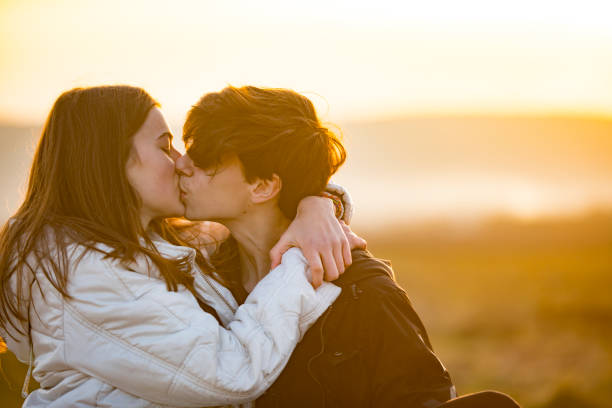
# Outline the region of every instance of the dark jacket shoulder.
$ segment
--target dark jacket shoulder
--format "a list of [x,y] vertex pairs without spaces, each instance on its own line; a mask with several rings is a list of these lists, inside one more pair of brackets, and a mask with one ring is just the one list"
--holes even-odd
[[394,273],[391,267],[391,261],[375,258],[368,250],[359,249],[351,251],[352,257],[352,263],[340,277],[335,281],[333,283],[341,287],[345,287],[350,284],[376,277],[381,277],[388,278],[392,281],[395,281]]
[[352,252],[354,262],[334,284],[342,287],[342,293],[336,301],[305,335],[293,354],[287,366],[275,384],[257,402],[258,407],[274,406],[313,407],[321,406],[332,407],[408,406],[420,407],[436,401],[440,402],[449,398],[452,383],[447,372],[433,353],[424,327],[419,317],[412,307],[404,290],[395,282],[394,274],[389,262],[374,257],[369,251],[357,250]]

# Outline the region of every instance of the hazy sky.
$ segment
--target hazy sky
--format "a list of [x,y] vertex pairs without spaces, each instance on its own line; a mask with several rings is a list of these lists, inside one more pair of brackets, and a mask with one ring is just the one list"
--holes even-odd
[[333,119],[357,119],[427,112],[574,112],[612,115],[612,8],[609,1],[384,1],[346,1],[312,0],[307,2],[285,1],[106,1],[60,0],[56,1],[0,0],[0,121],[15,123],[41,123],[58,93],[75,86],[108,83],[127,83],[143,86],[159,100],[174,123],[180,123],[188,106],[206,91],[218,90],[227,84],[250,84],[293,88],[312,97],[322,112]]
[[[433,1],[347,0],[168,1],[0,0],[0,124],[40,125],[59,93],[75,86],[122,83],[145,87],[161,104],[178,135],[186,111],[204,92],[217,91],[228,84],[288,87],[311,97],[324,120],[342,123],[420,114],[488,114],[583,115],[612,117],[612,1],[465,0]],[[581,128],[567,130],[564,122],[548,124],[493,123],[414,122],[406,128],[348,128],[349,163],[337,178],[353,192],[364,221],[382,217],[470,214],[502,211],[526,217],[612,202],[608,163],[610,149],[608,124],[590,130],[588,122],[577,122]],[[523,137],[517,158],[525,152],[538,152],[522,161],[504,163],[516,134]],[[23,169],[14,176],[6,172],[2,192],[7,197],[16,197],[15,179],[26,176]],[[558,150],[559,134],[571,141],[572,149]],[[588,137],[596,147],[582,151]],[[576,169],[592,169],[589,173],[577,177]],[[541,163],[525,172],[523,163]],[[3,162],[11,154],[3,144]],[[14,208],[18,200],[13,198],[8,207]],[[484,139],[469,140],[480,133]],[[421,142],[434,146],[417,148]],[[445,145],[455,146],[446,154]],[[604,158],[594,159],[601,150]],[[384,197],[384,213],[379,198]]]

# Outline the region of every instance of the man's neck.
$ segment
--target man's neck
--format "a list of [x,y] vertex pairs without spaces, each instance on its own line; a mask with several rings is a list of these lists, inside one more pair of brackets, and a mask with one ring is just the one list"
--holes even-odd
[[227,222],[226,225],[234,238],[238,243],[241,267],[242,284],[247,292],[251,292],[254,287],[270,270],[270,263],[269,252],[278,241],[289,225],[290,221],[282,213],[278,208],[267,208],[257,212],[245,215],[244,217]]

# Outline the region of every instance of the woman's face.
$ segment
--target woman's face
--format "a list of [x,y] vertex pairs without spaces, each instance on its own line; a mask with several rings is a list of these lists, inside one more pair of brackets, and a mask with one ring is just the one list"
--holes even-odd
[[182,216],[184,212],[184,206],[180,200],[178,182],[178,176],[175,170],[175,161],[181,154],[172,147],[172,137],[165,119],[160,110],[155,107],[149,113],[144,123],[138,131],[134,134],[133,139],[132,151],[126,165],[127,176],[130,184],[136,191],[141,198],[142,204],[140,216],[145,229],[151,220],[158,217]]

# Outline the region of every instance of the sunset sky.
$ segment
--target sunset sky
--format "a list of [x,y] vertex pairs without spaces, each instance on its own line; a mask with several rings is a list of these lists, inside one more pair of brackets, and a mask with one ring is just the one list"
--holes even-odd
[[[186,110],[205,92],[216,91],[229,84],[293,88],[312,99],[323,119],[345,125],[350,161],[338,178],[352,190],[367,217],[401,213],[426,216],[438,214],[504,212],[529,217],[549,212],[582,209],[601,202],[612,203],[612,190],[606,177],[612,176],[612,154],[607,125],[593,130],[588,149],[579,150],[582,129],[572,129],[565,136],[571,148],[556,149],[555,132],[567,130],[557,123],[547,123],[547,143],[538,142],[539,133],[525,138],[514,154],[536,151],[528,160],[541,164],[525,172],[519,160],[502,167],[505,146],[513,146],[513,131],[523,134],[535,128],[509,122],[501,142],[469,139],[482,125],[445,122],[444,130],[434,123],[414,123],[407,134],[388,127],[385,133],[365,134],[350,124],[406,117],[480,115],[612,118],[612,3],[608,1],[374,1],[164,1],[0,0],[0,126],[40,126],[57,95],[71,87],[115,83],[142,86],[160,101],[174,131],[179,133]],[[413,144],[436,133],[449,136],[421,152]],[[433,161],[450,138],[455,149],[445,163]],[[375,135],[386,143],[377,162],[371,159]],[[394,211],[380,212],[380,203],[372,198],[384,194]],[[397,152],[414,152],[396,157],[387,173],[376,173]],[[486,127],[492,136],[497,135],[496,122]],[[475,157],[478,144],[489,144],[488,148]],[[567,176],[567,167],[582,177]],[[10,200],[8,207],[14,209],[18,200]],[[571,126],[593,126],[585,121]],[[559,160],[539,160],[548,155]]]
[[272,1],[164,1],[0,0],[0,120],[13,123],[41,123],[57,94],[70,87],[104,83],[127,83],[143,86],[159,99],[174,122],[180,122],[188,106],[206,91],[217,90],[229,83],[289,87],[313,95],[321,109],[335,119],[359,119],[434,112],[550,112],[612,115],[612,8],[609,1],[404,1],[339,1],[315,0],[306,2]]

